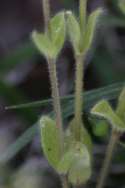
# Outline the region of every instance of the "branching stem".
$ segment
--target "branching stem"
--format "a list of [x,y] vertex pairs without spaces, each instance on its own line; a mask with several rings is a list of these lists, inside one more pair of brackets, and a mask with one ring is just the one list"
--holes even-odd
[[119,137],[119,133],[115,132],[117,131],[112,130],[112,132],[109,143],[107,148],[106,155],[105,159],[104,160],[103,166],[101,172],[101,174],[98,182],[96,188],[103,188],[105,184],[106,176],[107,178],[109,168],[111,161],[113,153],[114,150],[117,143]]

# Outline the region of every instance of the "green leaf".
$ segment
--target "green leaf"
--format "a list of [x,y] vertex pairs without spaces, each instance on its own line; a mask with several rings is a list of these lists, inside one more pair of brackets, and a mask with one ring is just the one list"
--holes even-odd
[[80,157],[76,160],[78,160],[77,163],[73,165],[69,172],[69,177],[68,175],[69,182],[70,182],[74,185],[80,185],[86,183],[89,179],[91,175],[91,168],[90,166],[86,167],[84,165],[84,159],[81,157]]
[[63,46],[65,40],[65,36],[66,32],[65,23],[64,12],[61,12],[57,14],[51,19],[50,24],[50,39],[51,37],[52,44],[51,48],[55,47],[54,48],[54,51],[56,52],[53,52],[55,57],[58,55]]
[[43,150],[44,153],[48,161],[52,167],[56,169],[60,159],[60,144],[59,133],[54,120],[53,120],[46,116],[43,116],[40,120],[41,137],[41,142]]
[[73,162],[69,170],[68,177],[69,182],[70,182],[74,185],[75,185],[79,186],[77,185],[85,184],[88,179],[90,178],[91,174],[91,165],[89,153],[85,146],[86,145],[84,145],[80,143],[77,146],[75,153],[75,157]]
[[100,9],[98,9],[91,13],[88,19],[88,22],[86,28],[85,34],[83,33],[84,42],[81,50],[83,52],[86,54],[86,53],[89,49],[92,43],[94,35],[94,32],[96,27],[97,21],[99,17],[101,12],[103,11],[99,8]]
[[[88,132],[85,128],[83,124],[83,122],[81,122],[80,138],[81,144],[82,142],[85,146],[86,145],[87,148],[90,153],[92,152],[92,143],[91,138]],[[70,122],[69,127],[67,131],[69,131],[68,135],[69,139],[70,140],[74,139],[73,131],[74,133],[73,129],[74,130],[75,119],[74,119]]]
[[93,131],[95,135],[96,136],[100,137],[104,137],[104,139],[107,135],[109,128],[108,123],[104,120],[100,120],[102,121],[95,121],[91,123],[95,124],[93,126]]
[[70,149],[66,152],[60,161],[58,165],[58,172],[62,174],[68,175],[68,177],[69,181],[73,184],[80,184],[84,183],[90,178],[91,172],[91,165],[89,153],[85,145],[80,143],[81,142],[74,142]]
[[71,166],[74,161],[74,155],[75,153],[74,148],[72,148],[64,154],[58,165],[57,171],[61,174],[62,174],[66,175],[68,172]]
[[39,33],[35,31],[32,33],[32,37],[33,41],[37,47],[40,52],[47,58],[49,57],[50,58],[56,59],[60,51],[63,46],[65,39],[65,25],[64,12],[60,12],[62,13],[59,13],[50,20],[50,24],[49,25],[50,31],[48,35],[47,34]]
[[51,47],[52,49],[51,43],[47,35],[42,33],[37,33],[39,32],[35,31],[32,33],[32,39],[34,43],[40,52],[47,58],[49,56],[51,56]]
[[103,100],[99,102],[92,108],[91,113],[94,115],[98,115],[96,116],[101,117],[107,120],[112,126],[112,128],[117,130],[118,131],[124,132],[125,130],[125,125],[122,121],[112,109],[108,102],[105,100]]
[[82,126],[81,129],[81,142],[85,144],[86,145],[88,150],[90,153],[91,155],[92,151],[92,146],[93,146],[91,138],[87,130],[88,129],[84,129],[86,128]]
[[80,39],[81,35],[80,30],[80,26],[76,18],[73,14],[72,12],[67,12],[67,23],[68,33],[72,44],[75,52],[77,54],[81,53],[79,51]]
[[118,102],[118,103],[116,111],[117,115],[124,121],[125,124],[125,87],[124,87],[119,97]]

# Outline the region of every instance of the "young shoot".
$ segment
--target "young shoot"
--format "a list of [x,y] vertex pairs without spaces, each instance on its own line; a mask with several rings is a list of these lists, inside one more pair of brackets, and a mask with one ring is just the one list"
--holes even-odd
[[[42,1],[43,5],[44,21],[45,27],[45,31],[44,33],[40,33],[36,31],[32,32],[32,37],[33,41],[38,49],[42,55],[44,55],[47,61],[51,86],[53,104],[55,119],[55,121],[47,117],[42,117],[40,123],[41,135],[42,147],[45,155],[48,160],[48,162],[52,165],[55,170],[57,169],[57,164],[61,158],[64,152],[64,138],[63,125],[62,118],[60,101],[58,83],[56,68],[56,64],[57,58],[63,46],[65,39],[65,34],[66,32],[65,27],[65,23],[64,12],[60,12],[57,14],[52,18],[50,18],[50,4],[49,0],[44,0]],[[64,178],[62,183],[64,188],[68,187],[68,182],[67,184],[66,180],[64,184]]]
[[113,154],[114,151],[119,139],[120,135],[124,133],[125,131],[125,88],[124,88],[120,95],[118,103],[116,110],[116,111],[113,110],[110,105],[106,100],[103,100],[99,102],[92,108],[91,112],[92,114],[104,119],[110,124],[112,129],[109,143],[107,148],[106,155],[103,166],[101,171],[99,180],[97,184],[97,188],[103,188],[105,184],[105,180],[108,174],[108,172],[111,161]]
[[99,16],[102,11],[100,8],[91,13],[88,17],[87,14],[87,0],[80,0],[79,3],[79,18],[76,18],[76,17],[73,13],[68,11],[67,14],[67,28],[70,40],[72,44],[74,51],[76,62],[75,84],[75,112],[74,118],[71,122],[70,125],[71,131],[75,139],[75,140],[79,141],[84,140],[83,143],[87,145],[88,149],[92,148],[91,147],[91,140],[89,135],[87,131],[83,125],[82,118],[83,104],[84,106],[83,98],[82,93],[83,95],[84,81],[84,74],[85,58],[88,51],[90,49],[94,34],[97,22]]
[[[59,95],[58,82],[56,71],[56,61],[59,54],[63,46],[65,39],[65,25],[64,12],[61,12],[56,15],[48,21],[49,17],[49,10],[45,10],[44,9],[45,25],[45,27],[49,27],[45,29],[45,33],[39,33],[36,31],[33,32],[32,37],[33,40],[35,44],[39,50],[45,57],[48,63],[49,74],[50,78],[52,92],[53,104],[55,114],[56,126],[58,129],[60,137],[60,141],[61,153],[63,152],[63,131],[61,111]],[[47,8],[46,9],[49,7],[49,2],[44,0],[43,3],[43,8]],[[46,26],[47,22],[48,24],[48,26]],[[46,4],[47,2],[47,6]]]
[[[68,12],[66,18],[66,25],[65,22],[65,12],[60,12],[54,16],[55,17],[50,18],[50,4],[49,0],[43,0],[43,11],[44,15],[45,31],[42,33],[35,31],[32,33],[32,37],[33,41],[38,49],[42,55],[44,55],[47,61],[51,85],[52,97],[55,119],[53,120],[47,116],[43,116],[40,120],[41,142],[44,154],[52,167],[61,175],[62,179],[62,184],[63,188],[68,188],[70,183],[71,184],[76,187],[87,182],[91,175],[91,155],[90,155],[92,147],[91,139],[87,131],[83,125],[82,119],[83,101],[82,103],[83,98],[82,97],[84,82],[84,63],[86,55],[91,45],[93,39],[94,33],[96,26],[97,20],[101,12],[101,9],[97,9],[88,16],[86,12],[87,0],[79,0],[79,16],[78,21],[72,12]],[[57,58],[62,48],[65,41],[66,29],[69,35],[70,40],[73,46],[76,62],[76,69],[75,92],[75,114],[74,118],[70,123],[68,130],[65,133],[63,130],[63,125],[61,109],[57,75],[56,70],[56,64]],[[67,137],[67,132],[69,133]]]

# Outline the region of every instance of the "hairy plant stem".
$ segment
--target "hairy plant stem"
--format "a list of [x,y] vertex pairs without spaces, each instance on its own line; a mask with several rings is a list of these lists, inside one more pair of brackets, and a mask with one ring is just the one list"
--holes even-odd
[[83,62],[84,56],[82,55],[78,56],[76,58],[76,75],[75,90],[75,120],[74,129],[74,133],[76,140],[80,141],[80,133],[82,118],[82,114],[83,102],[82,91],[83,93],[83,88],[84,82],[83,84],[84,70],[84,64]]
[[79,12],[80,26],[81,32],[83,33],[85,29],[86,21],[86,11],[87,7],[86,9],[87,5],[87,0],[79,0]]
[[[58,82],[56,68],[56,60],[48,57],[47,59],[49,72],[50,79],[51,85],[52,98],[53,102],[54,114],[55,112],[56,125],[58,129],[60,141],[60,156],[61,158],[64,151],[64,141],[63,128],[63,124],[61,110],[60,98],[59,93]],[[49,0],[42,0],[43,2],[43,10],[44,18],[45,30],[46,34],[50,35],[49,34],[49,30],[50,14],[50,4]],[[62,180],[62,184],[63,188],[68,188],[68,182],[65,176]]]
[[114,130],[112,130],[112,132],[109,143],[107,148],[106,155],[105,159],[104,160],[103,167],[102,168],[100,177],[98,182],[96,188],[103,188],[105,184],[106,176],[107,178],[109,168],[111,161],[113,153],[114,150],[117,143],[119,137],[119,133]]
[[48,29],[50,29],[48,27],[50,19],[50,4],[49,0],[42,0],[43,10],[44,20],[45,28],[45,32],[48,33]]
[[53,105],[56,121],[56,125],[59,131],[60,141],[61,146],[59,147],[61,147],[60,150],[60,154],[62,155],[64,147],[63,149],[63,144],[64,146],[63,137],[63,132],[62,117],[61,110],[60,99],[59,94],[58,83],[56,71],[56,64],[55,60],[51,59],[48,59],[48,63],[49,73],[51,85],[52,95]]
[[87,0],[79,0],[79,19],[80,27],[81,35],[80,44],[80,48],[83,48],[84,40],[84,35],[86,27],[86,23],[87,19],[86,20],[87,16]]
[[[76,55],[76,71],[75,90],[75,123],[73,129],[74,135],[77,141],[80,141],[81,123],[82,121],[82,116],[83,100],[82,95],[84,84],[84,62],[83,64],[84,59],[84,55],[82,54],[80,55]],[[83,35],[82,35],[85,29],[86,17],[86,8],[87,0],[79,0],[79,20],[80,24],[81,34],[80,47],[83,43]]]
[[[62,120],[61,109],[59,93],[58,83],[56,71],[56,60],[54,59],[47,58],[49,73],[50,78],[51,86],[52,93],[53,105],[56,121],[56,125],[58,129],[59,133],[60,141],[60,155],[62,155],[63,151],[63,143],[64,145],[63,138],[63,129]],[[44,0],[42,1],[43,3],[43,10],[44,16],[45,28],[45,32],[48,33],[49,29],[50,13],[50,4],[49,0]]]

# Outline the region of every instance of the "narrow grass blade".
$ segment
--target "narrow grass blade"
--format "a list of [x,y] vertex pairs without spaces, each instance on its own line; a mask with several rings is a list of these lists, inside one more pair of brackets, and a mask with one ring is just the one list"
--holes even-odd
[[[102,98],[109,99],[113,99],[117,97],[120,92],[122,88],[125,84],[125,82],[121,82],[113,84],[112,84],[108,86],[103,87],[98,89],[96,89],[89,91],[85,92],[85,96],[84,94],[86,104],[88,105],[86,106],[92,105],[89,103],[93,103],[96,99],[96,101]],[[27,108],[36,107],[46,106],[52,102],[52,100],[51,99],[47,99],[45,100],[32,102],[23,104],[8,106],[5,107],[6,110],[13,109]],[[61,102],[65,102],[70,101],[74,99],[74,95],[67,95],[69,96],[61,97]]]
[[[114,84],[102,88],[93,90],[85,93],[85,108],[87,109],[93,106],[94,102],[95,103],[102,98],[110,100],[111,99],[115,99],[119,94],[121,90],[125,84],[124,82],[120,83]],[[25,146],[32,140],[35,135],[37,131],[37,127],[38,126],[34,125],[33,126],[27,129],[14,143],[10,145],[8,149],[2,154],[0,154],[0,163],[4,161],[5,162],[9,161],[11,159]],[[60,99],[64,102],[63,103],[62,108],[63,106],[63,118],[65,119],[73,115],[73,110],[74,112],[73,105],[73,95],[70,95]],[[35,103],[25,104],[14,106],[8,107],[9,109],[13,109],[35,107],[41,107],[42,105],[46,105],[50,104],[51,100],[50,98],[49,100],[34,102]],[[52,115],[52,112],[49,114]]]
[[26,130],[14,143],[10,145],[6,151],[4,153],[0,154],[0,165],[2,162],[2,164],[7,162],[13,158],[15,156],[16,156],[17,153],[32,140],[37,131],[37,124],[34,125]]

